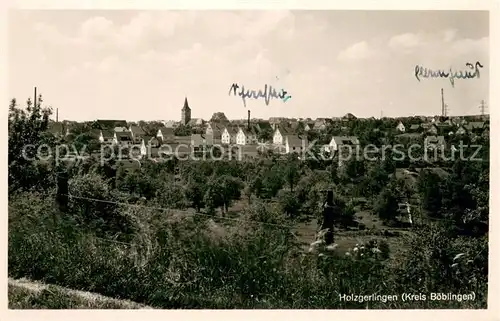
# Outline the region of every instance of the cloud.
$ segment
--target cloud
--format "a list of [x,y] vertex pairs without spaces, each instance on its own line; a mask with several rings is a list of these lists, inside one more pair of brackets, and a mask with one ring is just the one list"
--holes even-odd
[[489,37],[484,37],[479,39],[473,39],[467,38],[458,40],[452,43],[450,47],[453,53],[457,55],[461,55],[478,54],[487,55],[489,52]]
[[343,61],[350,60],[359,60],[366,59],[374,55],[375,54],[375,50],[371,48],[369,44],[365,41],[363,41],[355,44],[342,51],[338,54],[338,59]]
[[405,52],[409,52],[416,48],[425,44],[425,42],[422,35],[418,34],[410,33],[403,34],[397,35],[389,39],[388,45],[391,49],[395,50],[399,50]]
[[457,37],[458,31],[457,29],[447,29],[442,32],[443,36],[443,41],[445,42],[449,42],[453,41]]

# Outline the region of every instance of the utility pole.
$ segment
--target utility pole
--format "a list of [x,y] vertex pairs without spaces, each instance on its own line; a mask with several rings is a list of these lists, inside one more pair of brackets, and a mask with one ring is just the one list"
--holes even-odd
[[442,87],[441,89],[441,103],[442,111],[441,113],[443,117],[446,116],[446,109],[444,101],[444,91]]
[[58,121],[58,108],[56,108],[56,124]]
[[36,109],[37,105],[37,87],[34,87],[34,106]]
[[481,106],[480,104],[479,108],[481,112],[481,115],[484,116],[485,114],[485,108],[486,110],[485,102],[483,99],[481,102]]

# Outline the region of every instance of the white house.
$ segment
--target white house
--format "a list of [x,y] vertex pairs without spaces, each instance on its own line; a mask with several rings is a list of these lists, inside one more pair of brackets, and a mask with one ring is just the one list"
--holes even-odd
[[230,144],[234,144],[236,141],[236,136],[238,132],[238,130],[232,127],[225,127],[221,135],[221,143],[229,145]]
[[405,128],[404,124],[400,121],[396,127],[397,130],[401,132],[405,132]]
[[297,153],[301,154],[302,151],[306,148],[307,144],[307,139],[302,140],[299,136],[295,135],[289,135],[285,136],[285,150],[287,154],[293,153]]
[[236,144],[239,145],[243,145],[256,144],[257,142],[257,136],[253,131],[246,128],[239,128],[238,132],[236,135]]
[[328,150],[331,152],[338,151],[341,147],[342,146],[350,146],[354,148],[358,145],[359,145],[359,141],[357,137],[351,136],[333,136],[328,146]]
[[273,137],[273,144],[278,145],[282,145],[285,143],[284,140],[284,136],[291,134],[289,131],[284,128],[277,127],[274,132]]

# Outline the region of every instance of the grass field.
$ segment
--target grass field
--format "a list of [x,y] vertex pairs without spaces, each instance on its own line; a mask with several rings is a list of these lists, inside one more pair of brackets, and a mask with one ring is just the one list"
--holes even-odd
[[15,280],[10,278],[8,281],[8,305],[9,309],[148,309],[149,307],[126,300],[119,300],[88,292],[73,290],[58,286],[45,284],[24,279]]

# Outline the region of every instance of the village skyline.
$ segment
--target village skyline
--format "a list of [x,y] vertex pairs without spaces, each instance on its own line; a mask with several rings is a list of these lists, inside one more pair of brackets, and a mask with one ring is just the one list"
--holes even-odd
[[[178,119],[183,100],[187,95],[195,118],[209,119],[214,112],[221,111],[230,119],[244,119],[249,109],[256,118],[266,119],[285,115],[297,118],[340,117],[350,112],[360,118],[377,117],[397,117],[440,114],[442,87],[450,115],[478,115],[481,100],[489,101],[489,17],[487,11],[208,11],[77,11],[11,11],[9,21],[10,97],[15,97],[21,105],[32,95],[31,88],[38,87],[47,104],[59,109],[59,119],[82,121],[95,119],[170,120]],[[263,100],[248,100],[245,108],[240,97],[227,95],[234,82],[257,91],[267,85],[286,90],[292,98],[285,101],[274,99],[267,106]],[[467,63],[475,64],[478,60],[483,66],[480,77],[472,79],[458,79],[453,87],[447,78],[415,79],[415,66],[424,66],[433,70],[464,70]],[[25,43],[30,43],[30,51],[25,50]]]

